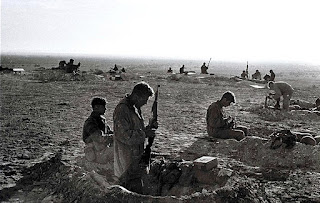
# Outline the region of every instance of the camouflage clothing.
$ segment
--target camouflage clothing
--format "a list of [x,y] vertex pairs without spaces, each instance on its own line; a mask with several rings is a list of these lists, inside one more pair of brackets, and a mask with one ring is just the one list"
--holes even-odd
[[115,175],[120,178],[124,177],[135,178],[139,178],[142,172],[139,164],[144,151],[145,133],[144,121],[141,113],[141,109],[136,108],[132,103],[128,95],[123,99],[122,99],[116,107],[113,115],[114,127],[114,167]]

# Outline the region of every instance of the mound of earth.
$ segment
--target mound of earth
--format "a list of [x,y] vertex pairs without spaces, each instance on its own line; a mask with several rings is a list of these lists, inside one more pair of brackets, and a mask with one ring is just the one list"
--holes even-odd
[[[150,173],[143,176],[144,186],[142,194],[129,191],[124,187],[107,182],[104,174],[86,170],[83,157],[78,157],[76,165],[66,165],[61,159],[61,152],[44,161],[24,170],[23,176],[14,187],[0,191],[1,198],[8,197],[12,200],[23,195],[26,201],[59,202],[161,202],[271,202],[320,202],[319,158],[319,146],[310,146],[299,143],[291,149],[282,148],[270,149],[270,141],[256,137],[248,137],[241,141],[210,139],[204,137],[199,139],[187,150],[180,155],[182,159],[178,159],[158,157],[152,161]],[[218,165],[208,170],[197,167],[193,161],[204,155],[216,156]]]

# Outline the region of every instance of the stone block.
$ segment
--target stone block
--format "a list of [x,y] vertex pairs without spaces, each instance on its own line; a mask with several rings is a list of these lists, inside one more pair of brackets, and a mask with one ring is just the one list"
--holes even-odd
[[194,165],[199,169],[201,170],[208,171],[212,169],[212,168],[216,168],[218,165],[218,161],[216,157],[207,156],[203,156],[199,158],[194,161]]

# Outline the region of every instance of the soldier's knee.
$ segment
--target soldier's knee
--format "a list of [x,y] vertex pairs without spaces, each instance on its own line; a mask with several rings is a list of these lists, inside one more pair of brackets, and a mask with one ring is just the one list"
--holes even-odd
[[240,130],[236,132],[235,134],[235,138],[238,142],[239,141],[245,138],[245,133],[241,130]]

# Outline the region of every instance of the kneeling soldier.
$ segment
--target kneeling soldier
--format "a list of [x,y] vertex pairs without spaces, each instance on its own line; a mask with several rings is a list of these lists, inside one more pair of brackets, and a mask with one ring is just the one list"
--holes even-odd
[[97,97],[92,99],[91,105],[93,110],[91,114],[87,119],[84,124],[83,129],[83,140],[86,145],[84,150],[85,152],[85,156],[86,160],[90,162],[89,166],[97,165],[98,170],[107,170],[109,174],[113,174],[113,137],[112,135],[113,133],[110,128],[105,122],[105,117],[103,117],[106,109],[106,100],[102,98]]

